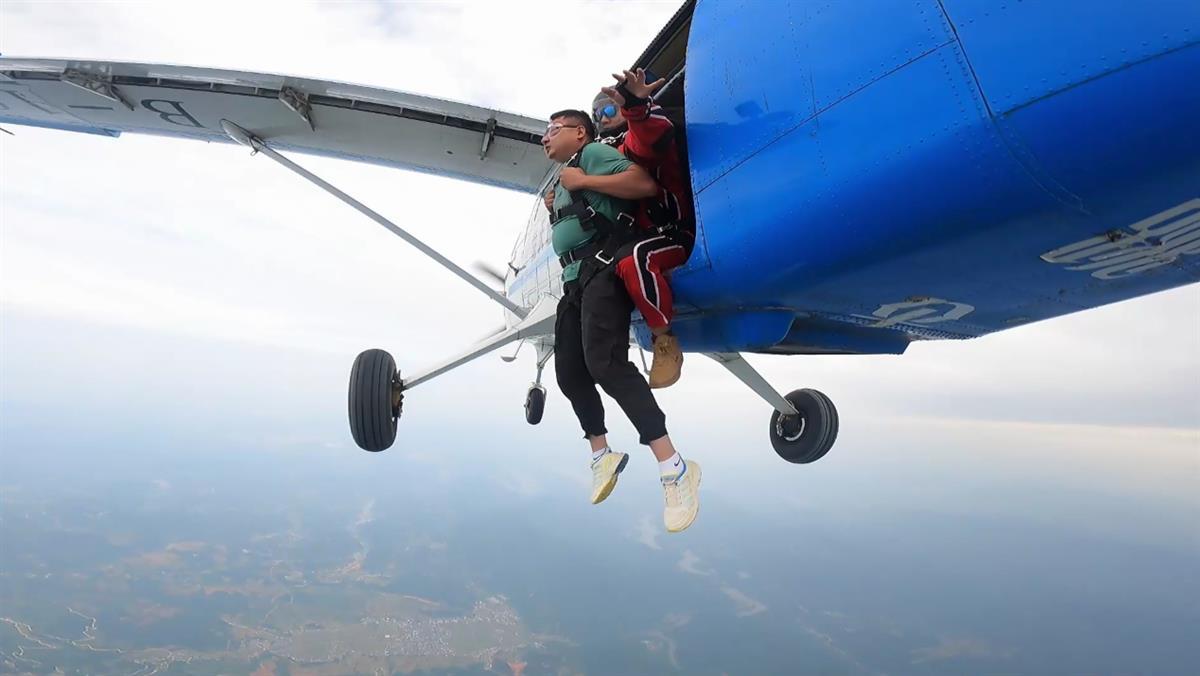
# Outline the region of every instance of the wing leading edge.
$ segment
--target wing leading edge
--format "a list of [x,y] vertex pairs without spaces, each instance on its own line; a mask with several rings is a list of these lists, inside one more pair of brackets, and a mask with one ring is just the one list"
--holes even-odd
[[535,192],[551,167],[539,143],[546,121],[458,103],[390,90],[326,81],[246,72],[148,64],[0,57],[0,122],[112,136],[130,132],[226,143],[233,141],[222,131],[221,120],[227,119],[254,133],[274,148],[409,169],[531,193]]

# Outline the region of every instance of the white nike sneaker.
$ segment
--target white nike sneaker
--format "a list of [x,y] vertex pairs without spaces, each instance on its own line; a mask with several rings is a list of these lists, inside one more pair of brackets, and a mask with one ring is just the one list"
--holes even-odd
[[668,532],[680,532],[689,527],[696,518],[699,506],[698,491],[701,482],[702,472],[699,463],[692,461],[684,461],[684,470],[676,475],[662,475],[660,479],[663,487],[665,500],[664,521]]
[[619,474],[625,467],[629,458],[628,454],[609,451],[593,461],[591,466],[593,474],[592,493],[591,500],[592,504],[598,504],[607,498],[615,487]]

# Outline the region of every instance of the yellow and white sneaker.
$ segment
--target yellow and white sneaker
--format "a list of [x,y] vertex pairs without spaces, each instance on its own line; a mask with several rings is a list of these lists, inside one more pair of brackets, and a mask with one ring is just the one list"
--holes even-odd
[[607,498],[615,488],[619,474],[625,467],[629,458],[628,454],[609,451],[592,461],[593,480],[591,500],[592,504],[598,504]]
[[692,461],[685,461],[683,471],[678,474],[660,476],[665,498],[664,521],[668,532],[680,532],[689,527],[696,518],[699,506],[698,491],[701,482],[702,472],[699,463]]

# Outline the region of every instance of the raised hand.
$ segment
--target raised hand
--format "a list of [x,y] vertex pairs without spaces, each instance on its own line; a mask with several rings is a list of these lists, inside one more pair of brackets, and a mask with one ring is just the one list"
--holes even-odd
[[[630,94],[638,98],[647,99],[667,82],[665,78],[661,78],[651,83],[646,83],[646,74],[644,69],[639,68],[634,71],[625,70],[620,74],[611,74],[618,84],[623,83]],[[616,86],[611,86],[600,89],[616,103],[621,106],[625,106],[625,98],[618,90]]]

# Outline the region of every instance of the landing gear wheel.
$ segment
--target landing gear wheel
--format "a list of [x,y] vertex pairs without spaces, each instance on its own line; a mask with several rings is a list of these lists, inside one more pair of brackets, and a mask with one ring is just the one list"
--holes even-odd
[[545,389],[538,385],[530,386],[524,406],[526,420],[531,425],[535,425],[539,424],[543,417],[545,401]]
[[786,461],[796,464],[806,464],[817,461],[828,452],[836,440],[839,427],[838,413],[831,400],[821,392],[811,389],[801,389],[789,393],[785,398],[798,410],[798,415],[784,415],[777,411],[773,412],[770,423],[771,442],[777,454]]
[[356,444],[367,451],[378,452],[389,448],[395,440],[397,425],[402,409],[402,382],[391,355],[384,350],[372,349],[359,354],[352,367],[350,379],[348,404],[350,429]]

